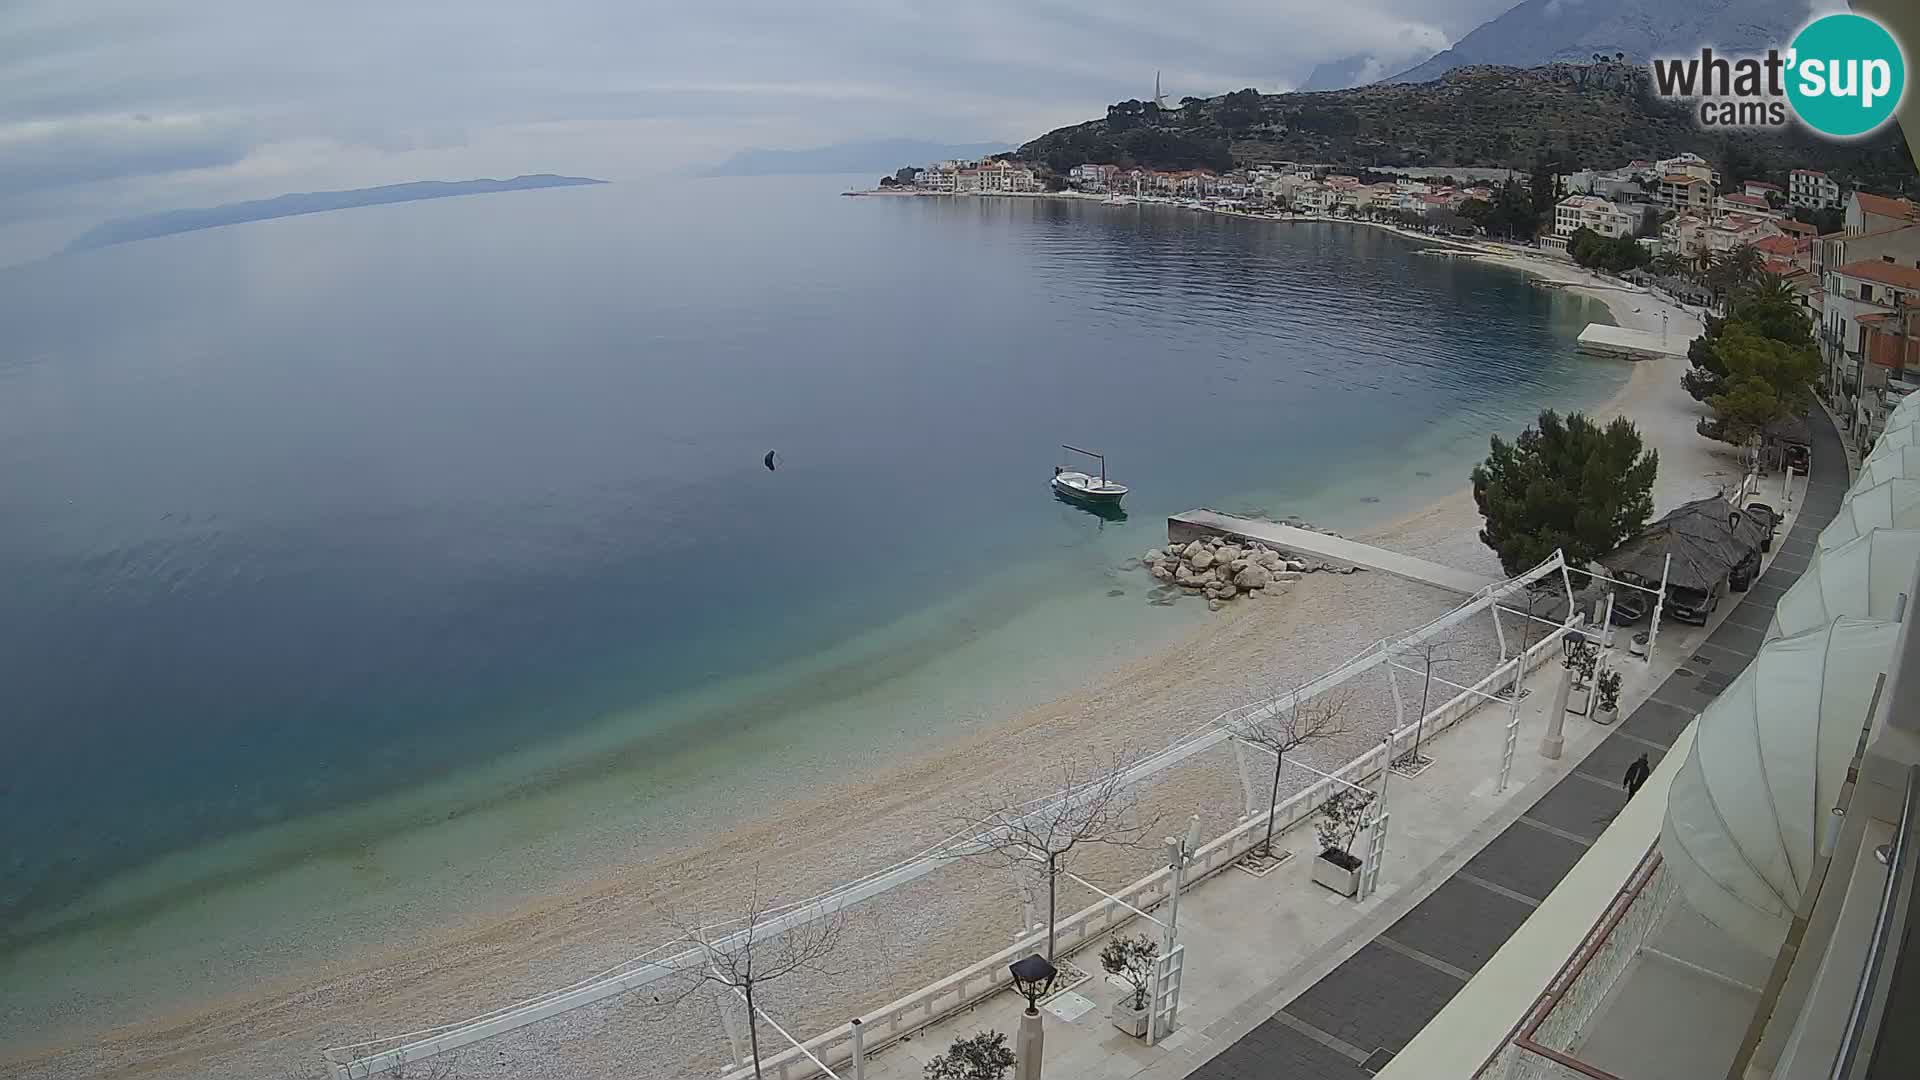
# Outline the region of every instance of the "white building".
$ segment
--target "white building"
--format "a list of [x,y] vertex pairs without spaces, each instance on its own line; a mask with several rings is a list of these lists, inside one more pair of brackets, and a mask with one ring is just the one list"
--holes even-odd
[[1574,195],[1561,200],[1555,207],[1555,218],[1551,237],[1543,238],[1543,245],[1563,249],[1571,236],[1582,227],[1605,237],[1614,238],[1634,235],[1640,222],[1639,214],[1628,208],[1596,196]]
[[1791,206],[1818,209],[1838,207],[1841,203],[1839,186],[1823,171],[1804,169],[1796,169],[1791,171],[1788,199]]

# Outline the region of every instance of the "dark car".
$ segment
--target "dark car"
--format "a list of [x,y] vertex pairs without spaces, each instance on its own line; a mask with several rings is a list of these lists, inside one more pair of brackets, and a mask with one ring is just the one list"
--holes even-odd
[[1770,551],[1774,534],[1783,517],[1769,505],[1762,502],[1752,502],[1747,505],[1745,512],[1751,517],[1765,526],[1767,530],[1762,542],[1761,552]]
[[1677,620],[1696,625],[1704,625],[1718,605],[1726,590],[1725,578],[1715,581],[1711,587],[1705,590],[1679,586],[1669,586],[1664,612]]
[[1803,475],[1807,474],[1810,466],[1810,448],[1795,444],[1787,447],[1784,456],[1785,464]]
[[1728,586],[1732,591],[1747,592],[1759,570],[1760,559],[1759,552],[1750,554],[1728,572]]

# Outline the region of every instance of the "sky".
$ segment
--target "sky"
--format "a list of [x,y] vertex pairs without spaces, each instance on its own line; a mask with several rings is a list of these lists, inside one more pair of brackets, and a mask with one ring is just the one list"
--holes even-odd
[[8,0],[0,6],[0,257],[64,240],[107,217],[312,189],[556,171],[625,180],[708,164],[746,147],[801,148],[866,137],[1020,143],[1053,127],[1098,116],[1110,101],[1149,96],[1157,69],[1170,96],[1212,95],[1250,85],[1274,93],[1304,82],[1314,63],[1365,53],[1395,71],[1447,45],[1515,0],[1022,0],[704,0],[681,4],[649,0],[335,0],[322,4],[266,0]]

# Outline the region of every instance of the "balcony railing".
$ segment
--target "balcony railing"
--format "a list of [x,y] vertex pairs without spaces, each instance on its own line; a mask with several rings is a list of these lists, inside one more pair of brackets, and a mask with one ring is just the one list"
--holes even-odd
[[1661,874],[1662,859],[1656,845],[1649,848],[1635,869],[1576,949],[1506,1038],[1475,1074],[1476,1080],[1623,1080],[1614,1074],[1576,1058],[1570,1047],[1664,914],[1674,890],[1673,880]]

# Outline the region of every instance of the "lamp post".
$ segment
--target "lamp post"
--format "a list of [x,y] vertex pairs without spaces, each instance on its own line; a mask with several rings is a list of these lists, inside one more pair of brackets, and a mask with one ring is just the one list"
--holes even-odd
[[[1540,747],[1541,755],[1550,759],[1560,759],[1564,746],[1564,719],[1570,694],[1573,671],[1571,663],[1563,661],[1563,675],[1556,690],[1554,705],[1549,710],[1547,728]],[[1582,632],[1569,630],[1563,640],[1564,661],[1570,661],[1577,651],[1585,647],[1586,637]]]
[[1027,999],[1028,1005],[1021,1018],[1016,1040],[1015,1080],[1040,1080],[1044,1037],[1041,1015],[1037,1005],[1038,1000],[1049,992],[1058,971],[1044,956],[1033,954],[1009,965],[1015,990]]

